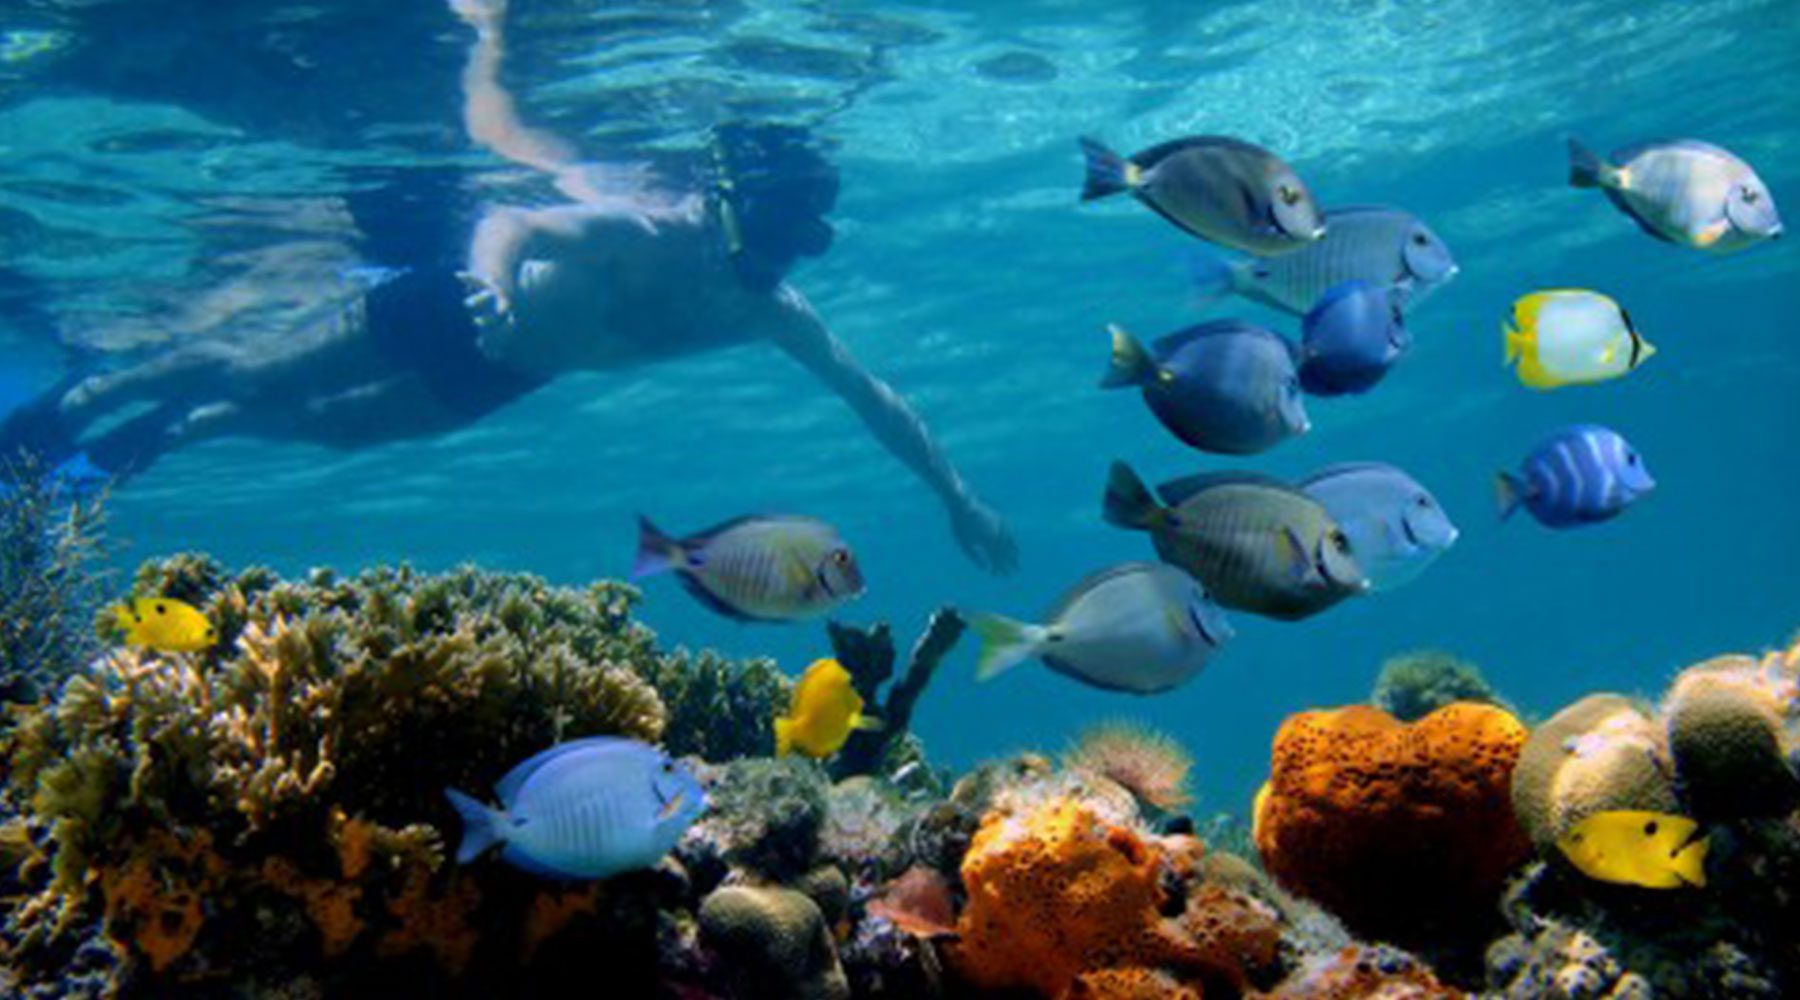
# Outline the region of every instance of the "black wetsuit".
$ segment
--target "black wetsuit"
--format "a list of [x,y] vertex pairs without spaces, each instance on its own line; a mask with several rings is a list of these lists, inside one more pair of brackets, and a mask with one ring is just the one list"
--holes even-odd
[[452,270],[434,267],[410,269],[380,284],[365,295],[366,332],[381,353],[399,368],[416,375],[443,407],[470,420],[477,419],[545,385],[550,379],[529,375],[486,357],[477,344],[477,329],[464,302],[466,291]]

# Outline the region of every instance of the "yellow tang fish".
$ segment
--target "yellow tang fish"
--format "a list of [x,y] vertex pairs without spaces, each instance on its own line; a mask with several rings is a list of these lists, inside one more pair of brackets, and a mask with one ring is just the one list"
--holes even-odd
[[125,635],[125,644],[163,652],[195,652],[210,648],[217,640],[216,629],[202,613],[190,605],[170,598],[138,598],[129,605],[121,604],[114,607],[114,614]]
[[1628,314],[1612,299],[1598,292],[1576,289],[1556,289],[1525,295],[1514,304],[1512,315],[1502,326],[1506,365],[1517,363],[1516,375],[1524,385],[1539,390],[1605,381],[1628,374],[1657,352],[1635,329]]
[[881,721],[861,715],[864,702],[853,686],[850,673],[834,659],[819,659],[809,666],[795,687],[787,716],[777,716],[774,722],[777,757],[797,751],[815,758],[824,758],[840,750],[853,730],[880,729]]
[[1704,863],[1709,844],[1705,836],[1697,836],[1698,824],[1688,817],[1647,811],[1622,810],[1593,813],[1574,826],[1557,844],[1567,858],[1583,874],[1600,881],[1654,888],[1704,887],[1705,883]]

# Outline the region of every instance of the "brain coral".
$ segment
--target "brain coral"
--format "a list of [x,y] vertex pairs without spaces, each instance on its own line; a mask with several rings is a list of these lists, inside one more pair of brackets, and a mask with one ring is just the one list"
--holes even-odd
[[1152,838],[1102,821],[1078,798],[1048,799],[1020,814],[995,809],[986,816],[960,869],[969,899],[957,926],[959,940],[950,953],[956,969],[970,984],[983,989],[1028,989],[1051,998],[1197,997],[1215,983],[1229,996],[1266,977],[1275,963],[1280,931],[1276,916],[1236,891],[1212,886],[1179,898],[1199,845]]
[[1760,660],[1745,656],[1723,656],[1686,668],[1664,696],[1663,711],[1670,753],[1679,777],[1683,801],[1691,813],[1708,819],[1783,815],[1800,803],[1800,780],[1790,767],[1796,737],[1788,720],[1797,701],[1796,677],[1784,653]]
[[1507,873],[1529,853],[1529,845],[1513,817],[1508,791],[1527,730],[1511,714],[1492,706],[1462,703],[1444,707],[1409,725],[1367,705],[1301,713],[1286,720],[1275,737],[1270,780],[1256,800],[1254,839],[1266,866],[1284,887],[1319,902],[1357,932],[1407,943],[1460,941],[1495,918],[1495,902]]
[[1515,814],[1528,835],[1538,846],[1548,848],[1578,821],[1595,812],[1618,809],[1679,812],[1662,730],[1629,700],[1615,695],[1593,695],[1572,704],[1539,727],[1526,743],[1513,776],[1512,795]]

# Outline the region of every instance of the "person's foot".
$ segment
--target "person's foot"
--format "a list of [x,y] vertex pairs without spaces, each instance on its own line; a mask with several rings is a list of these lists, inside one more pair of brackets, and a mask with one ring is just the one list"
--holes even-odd
[[989,508],[977,501],[972,501],[953,512],[951,518],[954,535],[967,556],[981,568],[996,575],[1008,575],[1016,570],[1019,556],[1018,547],[1003,519]]

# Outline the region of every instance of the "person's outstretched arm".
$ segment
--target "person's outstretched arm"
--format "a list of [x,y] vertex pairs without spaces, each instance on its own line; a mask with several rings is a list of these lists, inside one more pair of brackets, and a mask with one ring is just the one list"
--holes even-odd
[[825,325],[802,295],[785,285],[776,293],[782,316],[771,331],[771,339],[845,401],[882,444],[940,497],[948,512],[957,541],[972,560],[990,572],[1009,573],[1017,566],[1017,546],[1002,519],[974,496],[912,408],[891,387],[864,369]]
[[576,160],[575,150],[559,137],[525,124],[519,116],[513,97],[500,82],[499,71],[504,52],[502,28],[507,0],[448,0],[450,10],[477,33],[476,42],[471,46],[462,79],[465,128],[471,140],[516,163],[556,175]]

